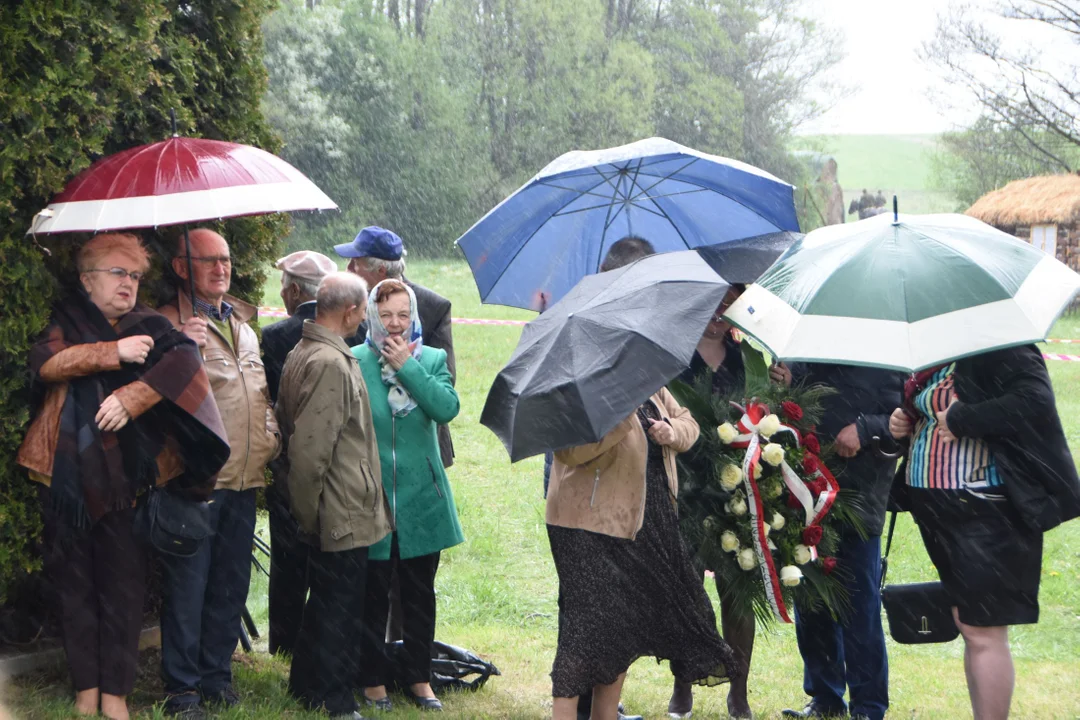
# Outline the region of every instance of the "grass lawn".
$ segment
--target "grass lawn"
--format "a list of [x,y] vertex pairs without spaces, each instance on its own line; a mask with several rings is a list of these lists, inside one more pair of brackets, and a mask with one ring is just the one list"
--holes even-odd
[[[520,331],[518,327],[459,325],[454,328],[462,411],[453,426],[458,461],[449,472],[468,542],[445,553],[437,580],[439,603],[438,639],[473,649],[503,671],[480,692],[447,699],[447,716],[463,718],[542,718],[550,714],[549,672],[556,642],[556,579],[544,530],[540,459],[510,465],[501,444],[477,421],[492,379],[513,350]],[[1041,623],[1016,629],[1011,636],[1018,678],[1012,716],[1020,719],[1080,717],[1080,525],[1076,521],[1047,534],[1043,572]],[[918,647],[897,645],[889,639],[892,718],[951,719],[971,717],[963,673],[961,641]],[[802,707],[801,665],[791,625],[760,633],[751,673],[751,703],[760,718],[776,718],[783,707]],[[263,653],[237,660],[237,687],[246,700],[243,707],[217,716],[223,718],[302,718],[319,716],[304,712],[285,695],[286,664]],[[529,318],[531,313],[481,305],[464,261],[412,262],[411,278],[452,298],[456,317]],[[69,718],[69,687],[63,676],[56,673],[21,679],[11,686],[8,699],[21,718]],[[630,710],[654,718],[665,717],[671,674],[652,660],[642,659],[631,668],[623,699]],[[900,519],[889,575],[897,583],[936,578],[908,515]],[[1080,363],[1053,362],[1050,367],[1071,446],[1080,448]],[[142,718],[161,717],[152,704],[161,697],[155,654],[147,653],[134,701]],[[724,688],[697,690],[695,718],[724,717]],[[265,578],[254,578],[249,604],[261,629],[266,629]],[[1056,329],[1056,337],[1080,337],[1080,321],[1069,318]],[[267,290],[267,304],[280,305],[275,279]],[[400,703],[391,718],[420,717]],[[269,537],[263,521],[259,532]],[[1058,352],[1073,352],[1062,344]]]

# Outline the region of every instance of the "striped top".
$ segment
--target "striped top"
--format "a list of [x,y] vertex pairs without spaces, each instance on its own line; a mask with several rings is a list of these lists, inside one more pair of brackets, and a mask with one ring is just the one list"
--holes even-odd
[[919,415],[915,426],[909,459],[907,480],[910,487],[952,490],[968,490],[976,494],[1000,495],[1003,483],[990,450],[982,440],[973,438],[958,438],[952,442],[945,442],[937,430],[936,413],[947,409],[955,397],[953,378],[955,363],[939,370],[930,380],[925,388],[915,396],[913,403]]

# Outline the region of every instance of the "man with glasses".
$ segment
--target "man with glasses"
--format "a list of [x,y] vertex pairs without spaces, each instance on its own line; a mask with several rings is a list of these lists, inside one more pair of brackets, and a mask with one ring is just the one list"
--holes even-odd
[[[250,578],[251,554],[256,514],[256,489],[264,486],[264,467],[279,453],[280,437],[272,408],[257,336],[248,322],[257,315],[257,308],[229,295],[232,266],[228,244],[220,234],[203,228],[190,231],[190,266],[184,236],[180,236],[172,268],[181,281],[176,298],[158,310],[199,345],[215,399],[226,428],[231,449],[229,460],[219,473],[210,505],[212,534],[193,557],[162,556],[165,585],[161,623],[162,645],[162,672],[167,696],[165,710],[168,715],[186,718],[205,718],[207,705],[237,705],[240,699],[232,688],[231,658],[238,642]],[[187,292],[193,285],[194,297]]]

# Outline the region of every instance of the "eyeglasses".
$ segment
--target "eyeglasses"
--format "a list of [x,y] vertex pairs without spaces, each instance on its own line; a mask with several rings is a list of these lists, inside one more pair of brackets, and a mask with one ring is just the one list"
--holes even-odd
[[230,268],[232,263],[231,257],[227,256],[191,256],[190,259],[197,262],[210,266],[216,266],[219,262],[223,267]]
[[129,276],[133,282],[138,283],[144,275],[144,273],[139,271],[128,271],[119,267],[112,267],[114,268],[102,269],[90,269],[85,272],[100,272],[107,273],[113,277],[114,279],[121,280]]

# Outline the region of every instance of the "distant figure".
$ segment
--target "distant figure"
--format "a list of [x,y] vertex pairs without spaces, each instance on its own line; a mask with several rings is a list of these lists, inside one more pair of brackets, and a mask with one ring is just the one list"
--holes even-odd
[[829,158],[826,162],[819,179],[819,184],[825,200],[824,221],[826,225],[833,225],[845,222],[843,202],[843,192],[837,179],[838,167],[835,159]]
[[879,189],[876,194],[874,200],[874,208],[881,208],[885,207],[887,201],[882,191]]

